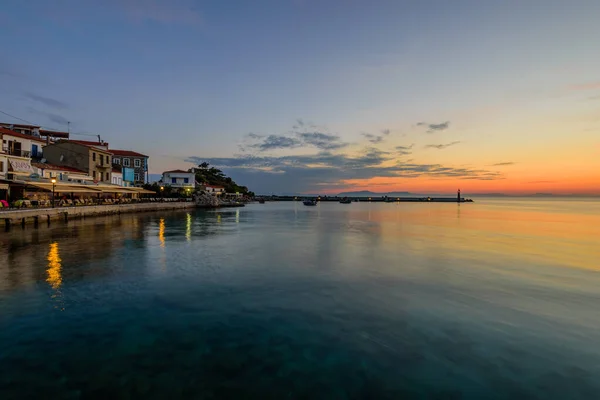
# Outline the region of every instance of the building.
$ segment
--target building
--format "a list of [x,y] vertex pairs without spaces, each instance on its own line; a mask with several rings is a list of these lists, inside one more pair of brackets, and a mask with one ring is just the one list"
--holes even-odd
[[0,134],[2,145],[0,149],[0,179],[14,179],[20,175],[28,176],[34,173],[31,164],[31,158],[38,159],[42,158],[42,148],[44,141],[38,137],[0,127]]
[[225,193],[225,189],[223,186],[213,185],[205,185],[204,187],[204,191],[210,193],[217,194],[215,195],[220,195]]
[[111,179],[112,181],[111,183],[115,185],[121,186],[125,186],[123,180],[123,174],[121,168],[118,168],[118,166],[113,166],[112,171]]
[[113,164],[122,166],[124,168],[133,168],[133,185],[140,186],[147,182],[148,166],[148,156],[130,150],[110,149],[110,151],[113,155]]
[[161,183],[165,185],[169,185],[173,188],[182,189],[195,189],[195,173],[181,170],[164,171],[162,175]]
[[60,166],[65,166],[77,169],[85,172],[96,182],[103,182],[110,183],[112,170],[112,153],[107,150],[108,144],[93,142],[68,140],[70,141],[61,141],[44,147],[44,157],[48,163]]
[[93,181],[93,178],[84,171],[66,166],[61,166],[45,163],[32,162],[33,171],[41,178],[51,179],[53,178],[63,182],[71,182],[84,183]]

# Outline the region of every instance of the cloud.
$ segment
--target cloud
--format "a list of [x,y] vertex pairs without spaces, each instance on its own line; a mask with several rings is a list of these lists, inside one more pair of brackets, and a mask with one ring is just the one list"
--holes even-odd
[[450,124],[450,120],[445,122],[439,123],[432,123],[420,122],[416,124],[416,126],[425,127],[427,128],[426,132],[429,133],[440,132],[448,129]]
[[[29,107],[28,109],[30,112],[44,116],[45,118],[53,123],[62,125],[61,129],[67,126],[69,121],[69,120],[62,116],[58,114],[48,112],[40,111],[36,109]],[[49,128],[48,126],[42,125],[43,126],[47,128]]]
[[408,155],[412,154],[412,151],[411,151],[415,144],[414,143],[409,146],[396,146],[395,149],[398,155]]
[[497,163],[491,164],[491,166],[508,166],[516,164],[515,162],[501,162]]
[[46,106],[58,109],[67,109],[68,105],[61,101],[51,98],[38,95],[27,91],[24,95],[29,99],[42,104]]
[[381,130],[381,132],[382,134],[387,136],[390,135],[391,131],[390,129],[385,129]]
[[258,149],[260,151],[265,151],[277,149],[282,149],[299,147],[301,144],[300,140],[292,137],[280,136],[274,135],[270,135],[265,138],[259,143],[251,144],[246,146],[246,147]]
[[321,150],[329,150],[340,149],[347,146],[349,143],[342,142],[339,136],[321,132],[317,131],[313,132],[296,132],[296,134],[300,139],[304,145],[312,146]]
[[368,141],[375,144],[378,143],[382,142],[384,138],[380,135],[376,135],[369,133],[361,133],[361,135],[365,137]]
[[425,148],[430,148],[441,149],[439,150],[444,149],[457,144],[462,143],[459,141],[455,141],[450,143],[444,144],[430,144],[425,146]]
[[345,181],[367,179],[378,177],[411,178],[425,177],[434,178],[448,178],[482,180],[503,179],[502,173],[481,169],[445,166],[437,164],[420,164],[407,161],[393,163],[396,154],[373,148],[366,148],[358,155],[335,154],[329,151],[322,151],[316,154],[279,156],[252,156],[248,155],[226,158],[208,158],[196,156],[189,157],[185,161],[199,164],[205,161],[216,167],[220,168],[237,181],[260,193],[278,192],[296,193],[314,191],[319,188],[343,186]]

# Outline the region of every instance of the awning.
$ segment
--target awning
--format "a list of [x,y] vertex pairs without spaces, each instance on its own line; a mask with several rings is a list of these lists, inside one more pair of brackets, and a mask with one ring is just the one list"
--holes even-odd
[[0,183],[0,190],[7,190],[9,189],[9,185],[7,184]]
[[28,186],[31,186],[50,191],[54,190],[55,192],[62,193],[100,193],[101,191],[93,188],[82,185],[69,185],[58,183],[54,184],[46,182],[24,182],[22,183]]
[[32,167],[28,159],[27,161],[14,159],[9,159],[10,164],[12,171],[8,171],[8,172],[19,173],[19,172],[24,173],[27,175],[33,174],[35,172]]

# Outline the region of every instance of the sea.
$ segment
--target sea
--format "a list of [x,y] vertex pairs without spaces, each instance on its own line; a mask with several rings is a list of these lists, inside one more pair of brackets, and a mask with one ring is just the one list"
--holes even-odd
[[600,399],[600,200],[591,198],[477,198],[474,203],[324,203],[308,208],[300,202],[270,202],[237,208],[123,215],[53,223],[49,226],[16,228],[0,233],[0,399],[546,399]]

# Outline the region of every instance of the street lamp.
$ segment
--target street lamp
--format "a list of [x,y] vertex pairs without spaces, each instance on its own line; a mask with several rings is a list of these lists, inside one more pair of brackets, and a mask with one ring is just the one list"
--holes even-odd
[[164,187],[162,186],[160,187],[161,195],[161,201],[165,200],[164,199]]
[[54,209],[55,205],[55,191],[56,179],[54,178],[51,179],[52,187],[52,206]]

